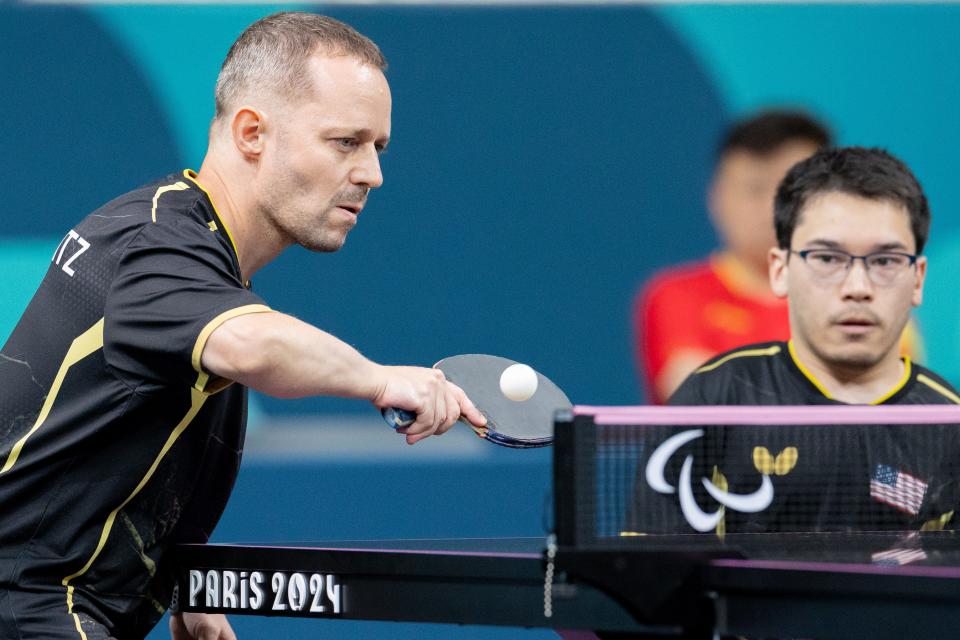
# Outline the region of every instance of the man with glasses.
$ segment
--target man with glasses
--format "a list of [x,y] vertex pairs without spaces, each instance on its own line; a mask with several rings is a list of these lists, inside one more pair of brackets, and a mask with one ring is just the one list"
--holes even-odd
[[775,200],[775,227],[778,247],[770,249],[770,282],[775,294],[788,300],[791,340],[744,346],[715,357],[696,370],[669,400],[671,404],[785,405],[842,403],[861,404],[960,404],[960,396],[939,376],[899,355],[899,338],[913,307],[921,303],[927,262],[922,253],[930,225],[930,212],[922,188],[907,166],[884,150],[852,147],[824,150],[793,166],[780,185]]
[[[948,404],[960,404],[960,397],[947,381],[899,354],[899,338],[913,307],[921,303],[927,260],[922,254],[930,224],[930,211],[922,188],[905,164],[883,150],[852,147],[823,150],[793,166],[779,186],[773,207],[777,246],[770,249],[769,268],[772,291],[788,300],[791,340],[747,345],[712,358],[690,375],[668,402],[675,405]],[[953,528],[953,514],[960,510],[960,428],[955,424],[917,425],[842,425],[826,428],[777,424],[746,427],[715,427],[705,431],[665,469],[675,486],[696,477],[742,499],[759,491],[761,477],[769,479],[776,498],[760,506],[725,508],[717,524],[715,534],[868,530],[923,531]],[[696,509],[688,498],[682,516],[674,495],[661,495],[650,490],[640,478],[627,525],[634,531],[657,532],[704,531],[689,514],[699,509],[715,514],[720,505],[695,482],[687,495],[696,497]],[[693,464],[684,477],[677,465],[687,459]]]

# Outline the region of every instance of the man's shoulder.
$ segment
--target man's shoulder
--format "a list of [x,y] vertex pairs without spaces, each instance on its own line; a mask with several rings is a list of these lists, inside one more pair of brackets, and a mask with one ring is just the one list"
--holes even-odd
[[192,208],[202,197],[202,192],[196,187],[182,174],[174,173],[131,190],[109,201],[92,213],[90,217],[99,218],[119,218],[123,216],[134,216],[141,222],[160,222],[158,212],[178,208]]
[[785,342],[774,341],[744,345],[712,357],[693,372],[670,399],[669,404],[778,404],[776,380],[783,378],[783,356],[789,348]]
[[960,395],[954,387],[946,380],[931,370],[921,365],[912,364],[916,382],[906,400],[906,402],[932,404],[960,404]]
[[780,341],[771,341],[744,345],[719,354],[707,361],[693,373],[700,375],[715,372],[719,372],[747,370],[751,371],[770,366],[780,354],[786,352],[788,348],[787,343]]
[[162,234],[175,227],[177,234],[204,235],[210,231],[206,223],[207,216],[204,211],[205,194],[183,174],[171,174],[165,177],[134,189],[117,197],[103,205],[83,219],[75,229],[82,236],[88,235],[103,238],[110,242],[125,243],[145,230],[151,229]]

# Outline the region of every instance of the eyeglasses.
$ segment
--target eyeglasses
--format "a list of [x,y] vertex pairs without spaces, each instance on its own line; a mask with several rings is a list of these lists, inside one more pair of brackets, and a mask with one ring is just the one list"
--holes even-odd
[[853,255],[841,250],[831,249],[817,249],[796,251],[788,248],[788,253],[796,254],[806,263],[815,277],[823,282],[833,284],[843,282],[856,260],[862,260],[868,277],[872,283],[878,286],[886,286],[892,284],[902,272],[916,263],[917,255],[898,252],[876,252],[861,256]]

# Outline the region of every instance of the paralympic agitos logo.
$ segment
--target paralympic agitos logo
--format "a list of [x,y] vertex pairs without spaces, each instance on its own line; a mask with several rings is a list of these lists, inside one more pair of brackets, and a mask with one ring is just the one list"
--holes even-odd
[[752,493],[738,494],[718,486],[708,478],[700,478],[703,487],[720,506],[713,513],[704,512],[697,503],[693,493],[692,477],[693,455],[688,453],[683,462],[677,488],[670,484],[664,476],[665,467],[670,458],[684,445],[703,436],[703,429],[694,429],[675,434],[658,446],[648,460],[645,471],[646,483],[655,491],[662,494],[678,494],[679,504],[684,517],[690,526],[698,532],[705,532],[715,529],[723,517],[725,508],[744,513],[758,513],[770,506],[774,497],[774,489],[770,474],[785,475],[795,466],[797,459],[796,447],[788,447],[774,458],[765,447],[755,447],[753,451],[754,466],[761,475],[761,486]]

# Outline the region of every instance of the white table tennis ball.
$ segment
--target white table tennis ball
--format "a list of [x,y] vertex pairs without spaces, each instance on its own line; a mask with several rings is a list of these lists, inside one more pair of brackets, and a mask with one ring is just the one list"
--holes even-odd
[[503,394],[509,399],[515,401],[524,401],[533,396],[537,389],[538,385],[538,380],[536,372],[530,366],[523,364],[513,364],[505,369],[502,373],[500,379],[500,388]]

